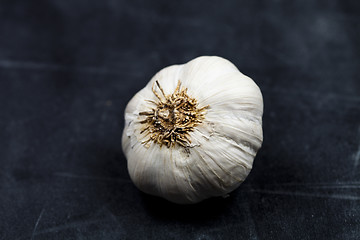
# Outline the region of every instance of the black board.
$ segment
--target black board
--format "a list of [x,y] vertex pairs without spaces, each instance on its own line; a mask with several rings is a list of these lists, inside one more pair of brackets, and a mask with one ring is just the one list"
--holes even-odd
[[[356,1],[203,1],[113,1],[64,1],[60,0],[28,1],[2,0],[0,4],[0,239],[290,239],[360,239],[360,3]],[[252,172],[242,186],[225,199],[211,199],[200,204],[189,206],[180,206],[140,193],[130,181],[121,147],[124,108],[131,97],[144,86],[157,71],[166,66],[186,62],[200,55],[217,55],[229,59],[245,74],[253,78],[262,90],[265,106],[264,119],[264,143],[255,160]]]

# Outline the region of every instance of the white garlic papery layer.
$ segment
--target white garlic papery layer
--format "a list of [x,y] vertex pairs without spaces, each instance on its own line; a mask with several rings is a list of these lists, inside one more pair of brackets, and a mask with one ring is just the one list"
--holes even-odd
[[259,88],[252,79],[244,75],[230,62],[224,58],[213,56],[202,56],[182,65],[175,65],[164,68],[155,75],[148,84],[131,99],[125,110],[125,126],[122,139],[122,146],[128,162],[129,175],[136,186],[145,193],[162,197],[172,202],[183,204],[196,203],[208,198],[216,196],[223,196],[237,188],[245,179],[251,170],[254,158],[262,143],[263,138],[262,127],[263,102],[262,95]]

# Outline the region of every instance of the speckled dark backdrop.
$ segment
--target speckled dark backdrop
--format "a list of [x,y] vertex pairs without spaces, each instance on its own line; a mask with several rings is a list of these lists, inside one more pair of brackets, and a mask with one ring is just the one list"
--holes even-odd
[[[269,1],[119,1],[113,0],[95,1],[63,0],[0,0],[0,239],[279,239],[360,239],[360,2],[339,0],[315,1]],[[263,146],[255,160],[253,170],[244,184],[226,199],[213,199],[194,206],[180,206],[140,193],[130,181],[121,147],[123,112],[127,102],[159,70],[168,65],[185,62],[200,55],[218,55],[229,59],[244,73],[252,77],[262,90],[265,102]]]

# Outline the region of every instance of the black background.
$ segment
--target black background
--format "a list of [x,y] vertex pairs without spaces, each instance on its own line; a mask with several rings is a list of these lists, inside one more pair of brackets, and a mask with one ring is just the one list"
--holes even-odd
[[[277,0],[267,1],[130,1],[0,0],[0,239],[290,239],[360,239],[360,1],[281,1]],[[212,199],[196,205],[180,206],[140,193],[130,181],[121,147],[124,108],[131,97],[146,84],[157,71],[166,66],[186,62],[200,55],[218,55],[228,59],[260,86],[264,99],[264,143],[254,162],[253,170],[244,184],[226,199]]]

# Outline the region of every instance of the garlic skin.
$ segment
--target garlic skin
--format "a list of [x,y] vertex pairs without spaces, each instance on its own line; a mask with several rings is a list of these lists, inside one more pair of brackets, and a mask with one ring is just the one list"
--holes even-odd
[[[172,202],[183,204],[196,203],[208,198],[216,196],[223,196],[237,188],[245,179],[251,170],[254,158],[262,143],[263,138],[262,127],[263,102],[262,95],[259,88],[252,79],[244,75],[230,62],[224,58],[213,56],[203,56],[194,59],[184,65],[175,65],[167,67],[158,72],[143,89],[138,92],[129,102],[125,111],[125,126],[122,138],[122,145],[128,164],[129,175],[136,186],[142,191],[149,194],[162,197]],[[184,116],[190,116],[194,126],[183,132],[177,128],[178,136],[164,138],[170,134],[170,130],[164,130],[165,124],[172,124],[170,120],[158,116],[162,110],[156,111],[161,98],[164,102],[179,101],[176,109],[171,108],[165,112],[175,117]],[[174,100],[181,90],[196,102],[194,108],[203,117],[198,117],[194,115],[180,115],[178,109],[183,108],[186,112],[192,105],[179,104],[185,98],[181,96]],[[177,142],[169,143],[170,139],[178,139]],[[163,138],[159,135],[156,131],[162,132]],[[188,140],[184,140],[185,136],[180,134],[185,134]]]

